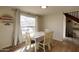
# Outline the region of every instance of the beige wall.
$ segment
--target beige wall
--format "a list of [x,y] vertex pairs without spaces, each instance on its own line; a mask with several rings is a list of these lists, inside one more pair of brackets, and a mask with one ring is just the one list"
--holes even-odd
[[43,26],[43,22],[44,24],[43,20],[43,16],[38,16],[37,22],[38,24],[38,31],[42,31],[44,27]]
[[[13,37],[12,39],[13,35],[13,28],[14,24],[12,22],[11,25],[7,26],[9,25],[3,25],[5,24],[1,22],[2,20],[0,18],[0,49],[11,45],[12,43],[12,41]],[[4,7],[6,8],[3,7],[0,7],[0,16],[4,15],[5,14],[12,15],[10,16],[15,17],[15,13],[12,9],[8,8]]]
[[56,14],[48,15],[44,16],[43,20],[44,24],[43,22],[43,28],[45,29],[49,29],[49,30],[54,32],[53,37],[54,39],[61,40],[65,37],[65,17],[63,13],[58,13]]

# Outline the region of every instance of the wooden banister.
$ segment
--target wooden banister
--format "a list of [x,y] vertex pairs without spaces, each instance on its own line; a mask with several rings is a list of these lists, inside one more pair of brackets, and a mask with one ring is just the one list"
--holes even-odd
[[70,18],[75,21],[79,23],[79,18],[78,18],[67,13],[64,13],[65,16]]

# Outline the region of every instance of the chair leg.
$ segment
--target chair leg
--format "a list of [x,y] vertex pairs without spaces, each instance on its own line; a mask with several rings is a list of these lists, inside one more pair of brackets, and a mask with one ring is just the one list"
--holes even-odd
[[27,51],[27,47],[25,47],[26,52]]
[[33,52],[35,52],[35,45],[33,43]]
[[48,45],[48,49],[50,52],[51,48],[50,44],[48,44]]
[[45,45],[43,45],[44,53],[45,51]]
[[29,52],[31,52],[31,44],[29,47]]

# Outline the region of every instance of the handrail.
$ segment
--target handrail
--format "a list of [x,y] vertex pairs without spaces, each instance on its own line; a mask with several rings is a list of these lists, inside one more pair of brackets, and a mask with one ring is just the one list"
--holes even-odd
[[76,11],[72,12],[65,13],[63,14],[68,14],[75,17],[79,19],[79,11]]

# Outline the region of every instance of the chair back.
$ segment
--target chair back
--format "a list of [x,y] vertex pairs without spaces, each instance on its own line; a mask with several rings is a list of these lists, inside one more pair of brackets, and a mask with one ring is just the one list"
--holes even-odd
[[26,33],[26,38],[25,36],[26,44],[27,45],[31,45],[31,40],[30,33]]
[[45,32],[44,41],[45,44],[49,43],[50,44],[52,39],[53,33],[51,32]]

